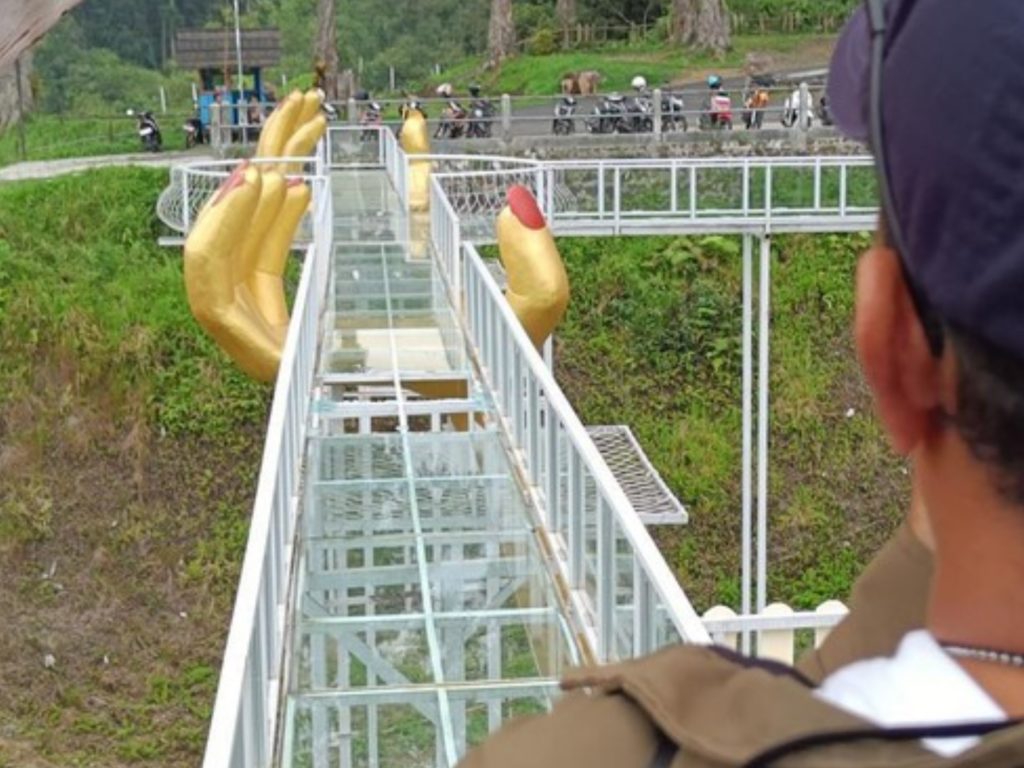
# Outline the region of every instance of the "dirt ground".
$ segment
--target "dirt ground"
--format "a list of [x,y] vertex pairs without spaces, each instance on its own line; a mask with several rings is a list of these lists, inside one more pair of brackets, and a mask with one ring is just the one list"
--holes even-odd
[[[219,445],[149,434],[141,427],[107,422],[99,402],[79,402],[72,408],[25,407],[22,414],[8,412],[0,417],[0,553],[4,566],[0,598],[0,767],[99,766],[182,766],[198,764],[205,739],[247,526],[261,446],[260,425]],[[26,431],[27,418],[40,419]]]

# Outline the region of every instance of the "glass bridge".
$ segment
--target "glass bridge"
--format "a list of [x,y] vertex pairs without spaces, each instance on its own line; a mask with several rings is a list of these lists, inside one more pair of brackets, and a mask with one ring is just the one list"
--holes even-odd
[[547,708],[563,663],[578,663],[582,653],[560,606],[533,531],[535,517],[495,421],[492,401],[473,373],[466,343],[425,243],[401,242],[409,224],[384,170],[339,172],[334,176],[334,251],[321,356],[322,399],[316,402],[317,427],[309,439],[306,492],[294,602],[292,666],[284,723],[283,766],[446,766],[508,717]]

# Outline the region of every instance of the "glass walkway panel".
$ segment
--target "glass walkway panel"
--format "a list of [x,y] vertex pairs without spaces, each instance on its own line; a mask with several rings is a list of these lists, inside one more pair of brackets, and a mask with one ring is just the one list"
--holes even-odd
[[321,387],[306,465],[304,512],[300,528],[282,758],[283,766],[337,767],[448,766],[509,717],[548,709],[564,665],[580,663],[580,651],[560,604],[534,532],[537,515],[511,461],[490,402],[472,370],[466,344],[425,243],[408,240],[409,224],[383,170],[334,173],[334,246],[321,355]]

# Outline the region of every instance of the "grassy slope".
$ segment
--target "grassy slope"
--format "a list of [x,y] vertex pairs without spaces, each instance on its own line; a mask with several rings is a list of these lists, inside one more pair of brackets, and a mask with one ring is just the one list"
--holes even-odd
[[[182,285],[180,252],[157,248],[153,209],[165,172],[112,169],[50,181],[0,185],[0,442],[0,552],[6,577],[0,582],[0,722],[0,765],[151,766],[196,765],[201,752],[246,533],[269,391],[246,380],[205,340],[189,314]],[[43,666],[47,653],[56,659],[52,670]]]
[[[740,243],[735,238],[564,240],[560,245],[570,273],[573,297],[559,340],[559,377],[586,424],[629,423],[666,481],[690,508],[692,523],[685,529],[660,528],[655,534],[667,558],[701,609],[719,601],[737,605],[739,596],[740,446]],[[821,236],[776,238],[773,271],[772,399],[770,501],[770,597],[806,608],[846,592],[855,573],[897,522],[907,500],[908,484],[903,465],[889,454],[859,376],[849,338],[853,267],[864,238]]]
[[483,71],[483,58],[471,58],[441,74],[437,82],[449,81],[461,87],[476,79],[490,92],[530,95],[549,95],[557,91],[563,74],[570,71],[597,70],[604,76],[602,90],[626,90],[635,74],[643,74],[652,85],[700,79],[713,71],[725,74],[739,71],[748,53],[756,52],[772,54],[779,68],[800,67],[811,63],[824,64],[834,38],[820,35],[760,35],[734,37],[732,50],[722,59],[699,55],[665,44],[612,45],[605,48],[552,54],[545,56],[519,56],[506,61],[499,70]]

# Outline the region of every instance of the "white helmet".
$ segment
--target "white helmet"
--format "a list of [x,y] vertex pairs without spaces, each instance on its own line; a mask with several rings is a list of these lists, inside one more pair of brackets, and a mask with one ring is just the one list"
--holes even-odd
[[634,89],[639,91],[647,89],[647,80],[642,76],[638,75],[632,79],[631,84]]
[[453,86],[449,83],[443,83],[437,87],[436,92],[436,96],[443,98],[451,98],[453,91]]

